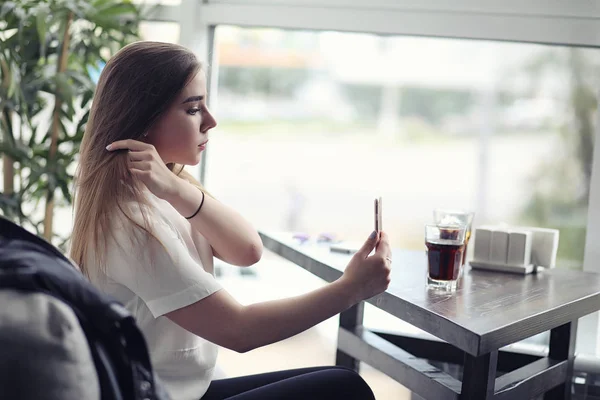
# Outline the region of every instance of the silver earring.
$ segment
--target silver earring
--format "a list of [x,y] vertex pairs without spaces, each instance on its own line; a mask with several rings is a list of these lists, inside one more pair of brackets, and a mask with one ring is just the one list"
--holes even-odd
[[143,134],[143,136],[145,139],[148,135],[148,132],[147,132]]

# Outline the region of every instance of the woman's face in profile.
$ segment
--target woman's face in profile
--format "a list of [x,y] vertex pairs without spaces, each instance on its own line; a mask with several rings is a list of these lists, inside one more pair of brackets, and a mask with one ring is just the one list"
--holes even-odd
[[200,71],[187,85],[148,133],[146,141],[154,146],[165,163],[174,163],[188,165],[197,165],[200,161],[202,152],[205,148],[208,140],[208,131],[216,126],[216,122],[206,106],[206,80],[204,72]]

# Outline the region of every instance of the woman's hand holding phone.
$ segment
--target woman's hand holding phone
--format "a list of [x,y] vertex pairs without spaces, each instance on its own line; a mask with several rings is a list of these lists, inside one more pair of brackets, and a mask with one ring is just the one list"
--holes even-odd
[[[388,287],[390,282],[391,266],[391,249],[388,235],[382,231],[378,232],[374,231],[359,250],[355,253],[346,268],[344,274],[341,279],[347,281],[351,288],[351,293],[355,296],[352,303],[357,303],[372,297],[385,291]],[[374,248],[375,251],[373,255],[369,255]]]

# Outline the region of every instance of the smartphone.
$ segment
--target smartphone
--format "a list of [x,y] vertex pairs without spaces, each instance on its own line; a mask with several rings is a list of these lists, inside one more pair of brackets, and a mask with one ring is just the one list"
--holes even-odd
[[[354,243],[343,242],[330,245],[330,251],[340,253],[347,254],[351,254],[355,253],[360,249],[361,245],[360,243]],[[382,228],[382,198],[380,197],[375,199],[374,204],[374,219],[375,231],[379,232]]]
[[382,198],[380,197],[375,199],[374,204],[374,227],[376,232],[378,232],[382,230]]

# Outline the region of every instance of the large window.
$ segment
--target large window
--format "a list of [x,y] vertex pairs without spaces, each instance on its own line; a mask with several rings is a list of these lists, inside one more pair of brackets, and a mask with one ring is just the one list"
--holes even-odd
[[372,228],[372,198],[383,195],[385,207],[384,226],[396,247],[423,250],[423,225],[431,221],[434,207],[464,207],[476,211],[475,225],[503,223],[559,228],[561,233],[558,266],[582,269],[595,121],[597,68],[600,64],[600,51],[593,49],[514,43],[435,38],[382,36],[333,32],[315,32],[219,26],[216,30],[212,79],[217,88],[212,104],[220,125],[212,135],[205,178],[212,190],[263,229],[337,234],[338,238],[363,241]]

